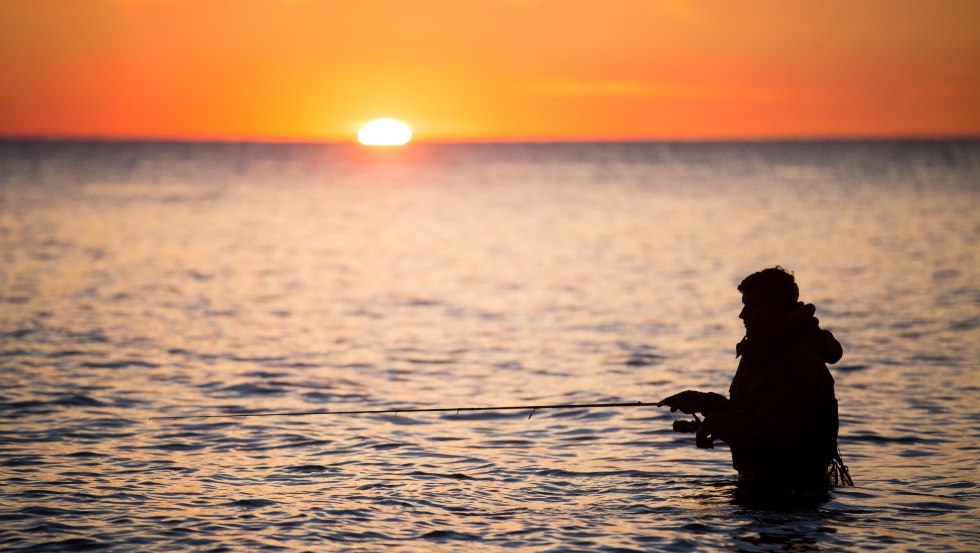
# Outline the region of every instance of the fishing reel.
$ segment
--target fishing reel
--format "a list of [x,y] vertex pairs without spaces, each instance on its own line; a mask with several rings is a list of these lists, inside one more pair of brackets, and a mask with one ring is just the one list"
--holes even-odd
[[673,431],[681,433],[697,433],[696,444],[698,448],[705,449],[714,449],[714,437],[701,432],[703,421],[696,414],[692,413],[694,420],[678,420],[673,422]]
[[694,420],[677,420],[673,422],[673,431],[680,433],[697,433],[702,425],[702,420],[697,415],[692,413]]

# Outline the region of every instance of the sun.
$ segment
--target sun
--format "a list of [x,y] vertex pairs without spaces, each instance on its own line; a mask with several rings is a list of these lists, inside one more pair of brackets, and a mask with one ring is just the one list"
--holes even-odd
[[358,142],[363,145],[376,146],[400,146],[408,143],[412,137],[412,131],[409,126],[402,122],[391,118],[382,118],[370,121],[361,127],[357,135]]

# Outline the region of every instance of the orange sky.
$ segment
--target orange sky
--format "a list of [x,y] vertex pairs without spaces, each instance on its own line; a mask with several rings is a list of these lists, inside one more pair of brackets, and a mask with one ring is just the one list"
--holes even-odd
[[0,10],[0,136],[268,139],[351,141],[360,123],[382,115],[402,119],[414,128],[417,139],[439,141],[677,139],[908,136],[980,136],[980,2],[943,0],[703,0],[2,0]]

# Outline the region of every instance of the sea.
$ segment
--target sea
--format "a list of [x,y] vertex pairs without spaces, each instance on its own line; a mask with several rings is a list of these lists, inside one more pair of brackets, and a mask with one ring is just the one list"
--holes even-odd
[[[414,144],[399,149],[337,144],[4,141],[0,145],[0,549],[12,551],[535,551],[979,551],[980,532],[980,141],[859,141],[702,143]],[[794,272],[805,300],[844,346],[844,359],[832,367],[841,418],[839,446],[856,485],[773,499],[748,495],[734,472],[726,445],[698,450],[691,435],[671,431],[680,414],[650,405],[594,408],[173,419],[177,416],[657,401],[687,388],[726,394],[737,363],[734,346],[743,337],[737,283],[751,272],[778,265]]]

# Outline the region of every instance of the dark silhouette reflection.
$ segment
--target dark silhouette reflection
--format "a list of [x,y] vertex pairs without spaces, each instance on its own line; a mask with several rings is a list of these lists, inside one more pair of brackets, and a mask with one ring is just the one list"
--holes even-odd
[[[675,431],[696,432],[696,445],[700,448],[713,448],[714,440],[722,440],[730,446],[734,468],[739,472],[742,488],[736,494],[744,499],[747,488],[753,489],[753,500],[796,499],[791,494],[823,489],[829,484],[850,481],[837,449],[838,416],[833,379],[826,364],[839,362],[843,354],[841,346],[831,333],[820,328],[814,305],[799,302],[799,289],[792,274],[777,266],[749,275],[738,286],[744,306],[739,316],[744,322],[746,335],[736,347],[736,356],[741,358],[727,398],[719,394],[688,390],[664,399],[659,403],[695,416],[693,423],[675,424]],[[703,422],[695,413],[704,414]]]
[[[693,481],[691,493],[686,496],[722,514],[724,531],[732,541],[725,546],[725,550],[742,551],[816,551],[830,549],[839,550],[841,543],[836,530],[838,512],[826,507],[833,499],[831,490],[826,486],[816,489],[791,488],[740,478],[706,478]],[[736,522],[734,529],[729,526],[732,521]],[[711,522],[706,519],[705,524],[710,526]],[[721,508],[730,505],[730,510]]]
[[824,550],[837,530],[827,525],[827,512],[822,506],[832,499],[826,485],[819,488],[795,488],[741,479],[731,488],[730,503],[739,507],[750,517],[750,521],[734,536],[735,543],[733,551],[755,551],[764,550],[801,552]]
[[731,503],[740,507],[753,510],[787,512],[794,512],[814,510],[829,501],[831,497],[828,486],[824,483],[810,487],[796,486],[789,486],[757,480],[739,479],[731,491]]

